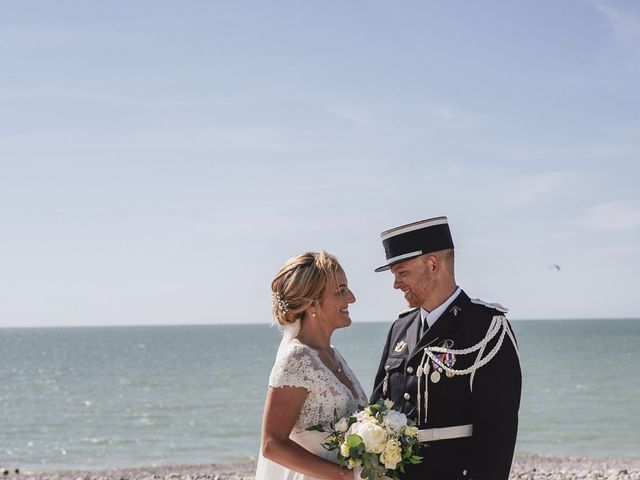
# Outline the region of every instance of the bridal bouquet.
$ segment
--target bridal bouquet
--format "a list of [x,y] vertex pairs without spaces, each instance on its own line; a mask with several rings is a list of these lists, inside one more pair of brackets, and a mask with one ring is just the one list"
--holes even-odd
[[334,420],[330,423],[328,432],[321,424],[308,429],[328,433],[323,447],[331,451],[337,450],[339,463],[360,472],[360,478],[370,480],[399,479],[399,472],[404,472],[405,465],[421,463],[422,458],[414,453],[418,446],[418,428],[402,413],[392,410],[393,401],[381,399],[374,403],[346,418],[338,418],[334,413]]

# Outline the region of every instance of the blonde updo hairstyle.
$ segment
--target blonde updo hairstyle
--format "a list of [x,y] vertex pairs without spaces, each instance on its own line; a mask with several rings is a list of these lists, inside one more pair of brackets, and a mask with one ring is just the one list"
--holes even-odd
[[335,278],[335,274],[342,269],[336,257],[326,252],[308,252],[296,256],[288,260],[278,272],[272,282],[271,287],[273,293],[272,308],[272,315],[282,327],[295,323],[298,319],[302,320],[306,311],[311,305],[320,301],[329,280]]

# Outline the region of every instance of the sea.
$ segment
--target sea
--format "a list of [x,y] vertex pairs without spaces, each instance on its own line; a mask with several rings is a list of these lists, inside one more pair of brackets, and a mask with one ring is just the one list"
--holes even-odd
[[[266,325],[243,325],[0,329],[0,466],[37,470],[58,469],[93,469],[176,464],[206,464],[245,461],[257,457],[262,413],[268,378],[280,338],[277,328]],[[524,382],[516,452],[601,457],[640,458],[640,320],[597,320],[512,321],[519,342]],[[365,388],[370,393],[389,323],[354,323],[350,328],[335,332],[333,340]]]

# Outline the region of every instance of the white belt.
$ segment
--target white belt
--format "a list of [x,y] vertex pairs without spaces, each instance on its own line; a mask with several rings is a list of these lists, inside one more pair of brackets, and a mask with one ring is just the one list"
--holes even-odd
[[419,430],[418,435],[418,440],[421,442],[425,442],[450,439],[468,437],[472,436],[472,424],[467,424],[465,425],[453,426],[449,427],[425,429]]

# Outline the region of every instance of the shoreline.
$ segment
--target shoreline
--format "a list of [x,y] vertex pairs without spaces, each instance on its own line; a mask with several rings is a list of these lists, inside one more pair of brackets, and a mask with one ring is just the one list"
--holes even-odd
[[[238,463],[191,465],[172,465],[149,467],[124,468],[101,470],[64,470],[20,471],[16,475],[15,468],[0,466],[0,478],[16,480],[185,480],[254,480],[256,461]],[[510,476],[510,480],[576,480],[580,479],[591,480],[640,480],[640,459],[583,457],[528,454],[516,454]]]

